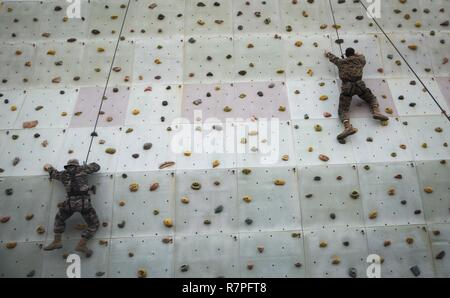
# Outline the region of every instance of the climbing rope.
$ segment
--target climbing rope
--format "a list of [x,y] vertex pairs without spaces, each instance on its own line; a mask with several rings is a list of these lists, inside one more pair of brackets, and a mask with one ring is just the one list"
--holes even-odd
[[94,139],[97,135],[96,131],[104,100],[109,83],[110,77],[113,70],[113,68],[117,52],[122,34],[125,22],[128,12],[131,0],[128,0],[128,2],[127,6],[121,26],[120,30],[116,44],[112,60],[108,74],[107,79],[104,90],[102,95],[100,104],[95,123],[93,132],[91,134],[91,138],[90,142],[89,147],[85,161],[87,164],[89,157]]
[[339,46],[341,54],[341,57],[344,58],[344,55],[341,43],[341,39],[339,35],[339,32],[338,27],[336,21],[334,10],[332,3],[332,0],[329,0],[329,3],[333,19],[335,31],[336,31],[337,39],[337,43]]
[[[394,43],[386,33],[379,23],[376,20],[372,15],[371,17],[372,19],[387,39],[397,52],[405,63],[415,76],[422,85],[426,91],[434,101],[441,111],[444,116],[450,121],[450,117],[442,107],[431,92],[412,67]],[[368,15],[371,15],[363,1],[358,1],[364,8],[367,11]]]

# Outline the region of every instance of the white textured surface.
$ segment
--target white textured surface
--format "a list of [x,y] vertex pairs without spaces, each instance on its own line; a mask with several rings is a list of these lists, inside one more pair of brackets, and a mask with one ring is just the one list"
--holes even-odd
[[[382,277],[413,277],[410,267],[418,266],[422,277],[450,277],[450,179],[449,164],[450,125],[405,63],[395,64],[401,58],[358,3],[332,1],[344,48],[351,45],[367,56],[366,81],[381,103],[382,112],[391,112],[389,126],[382,126],[371,118],[367,105],[355,97],[352,106],[352,124],[360,130],[343,145],[335,139],[344,127],[338,122],[339,82],[336,68],[323,57],[325,49],[341,56],[328,0],[284,0],[256,1],[236,0],[132,0],[120,35],[128,0],[81,0],[81,19],[65,18],[66,0],[47,1],[3,1],[0,10],[0,220],[0,277],[64,277],[67,265],[62,255],[73,252],[81,231],[73,228],[84,221],[77,213],[68,221],[63,250],[44,252],[41,247],[51,241],[57,203],[65,197],[62,185],[48,180],[42,165],[51,163],[60,170],[70,158],[85,160],[105,87],[106,95],[88,162],[98,162],[103,169],[90,180],[98,189],[92,200],[103,225],[90,243],[95,255],[89,259],[82,258],[82,277],[136,277],[140,269],[151,277],[349,277],[349,268],[355,268],[359,277],[366,277],[367,255],[375,253],[383,257]],[[444,109],[449,109],[449,27],[439,25],[450,18],[449,0],[410,0],[403,4],[398,1],[383,1],[379,21]],[[198,138],[178,153],[172,150],[181,131],[192,133],[214,147],[206,148]],[[280,126],[263,128],[242,121],[277,117]],[[210,122],[199,129],[193,112],[199,109]],[[39,120],[37,128],[22,129],[23,121]],[[224,142],[240,152],[216,151]],[[160,164],[174,160],[175,166],[160,170]],[[130,192],[129,185],[139,183],[139,192]],[[340,265],[331,265],[332,256],[340,257]],[[173,219],[173,227],[165,227],[163,219]],[[193,181],[201,183],[201,190],[191,189]],[[331,158],[327,163],[319,160],[320,153]],[[5,248],[8,242],[18,242],[14,249]],[[35,230],[40,224],[46,231],[40,235]],[[443,250],[447,255],[441,260],[435,259]],[[160,183],[155,191],[148,190],[153,183]],[[107,148],[117,149],[113,155],[104,152]],[[225,134],[229,127],[238,138]],[[351,199],[351,192],[358,191],[359,198]],[[319,248],[320,241],[327,241],[327,248]],[[274,184],[276,179],[284,180],[282,187]],[[26,222],[27,213],[34,213],[34,218]],[[14,157],[22,159],[16,166],[12,164]],[[189,205],[181,202],[182,196],[189,198]],[[405,241],[409,236],[415,240],[409,246]],[[189,265],[187,272],[181,272],[181,265]],[[142,149],[145,143],[153,144],[149,150]],[[233,109],[230,113],[223,112],[226,105]],[[242,171],[245,167],[252,170],[247,176]],[[248,139],[246,144],[239,143],[242,136]],[[258,130],[258,135],[249,135],[250,130]],[[191,103],[202,98],[201,106]],[[279,137],[270,134],[279,129]],[[251,196],[249,204],[242,198]],[[188,157],[183,150],[193,151]]]

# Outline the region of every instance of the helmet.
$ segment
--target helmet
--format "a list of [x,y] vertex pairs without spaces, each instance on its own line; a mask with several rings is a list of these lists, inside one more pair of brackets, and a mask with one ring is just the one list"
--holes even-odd
[[64,166],[65,170],[66,169],[70,166],[78,166],[80,165],[78,160],[76,159],[72,159],[67,162],[67,165]]

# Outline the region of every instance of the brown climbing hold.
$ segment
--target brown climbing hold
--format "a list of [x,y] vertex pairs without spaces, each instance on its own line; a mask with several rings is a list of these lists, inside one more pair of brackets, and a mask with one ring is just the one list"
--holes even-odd
[[133,183],[129,185],[129,188],[130,192],[137,192],[139,188],[139,184],[137,183]]
[[2,224],[6,223],[10,220],[10,216],[5,216],[4,218],[3,216],[0,220],[0,224],[1,222]]
[[154,191],[159,188],[159,183],[153,183],[150,187],[150,191]]
[[252,172],[251,169],[246,168],[242,170],[242,172],[244,175],[248,175]]
[[147,278],[147,271],[145,269],[141,268],[140,268],[137,273],[138,278]]
[[162,241],[164,244],[168,244],[173,243],[173,241],[172,237],[166,237],[162,239]]
[[7,242],[5,245],[6,248],[9,249],[13,249],[17,246],[17,242]]
[[189,198],[185,197],[182,197],[181,200],[182,203],[185,204],[189,204],[190,201]]
[[242,198],[244,202],[249,203],[252,201],[252,197],[250,196],[245,196]]
[[369,219],[373,220],[377,218],[378,216],[378,211],[374,210],[370,212],[369,215]]
[[38,121],[36,120],[32,120],[34,121],[29,121],[23,122],[23,125],[22,125],[24,129],[28,129],[36,127],[38,125]]
[[212,167],[215,168],[219,166],[220,165],[220,161],[218,160],[214,160],[212,163]]
[[163,220],[163,224],[167,227],[169,228],[173,227],[173,223],[172,219],[168,218],[167,218]]
[[333,256],[332,259],[332,265],[339,265],[341,261],[341,258],[338,256]]
[[281,186],[285,185],[285,181],[281,179],[276,179],[274,182],[275,185],[277,186]]
[[296,41],[295,44],[296,47],[301,47],[303,44],[303,42],[301,41]]
[[397,191],[393,188],[392,188],[388,190],[388,195],[390,196],[394,196],[396,192]]
[[45,228],[41,225],[40,225],[36,228],[36,232],[41,235],[45,233]]
[[433,188],[431,187],[425,187],[424,190],[425,193],[429,194],[433,193]]
[[319,243],[319,247],[322,248],[326,248],[328,245],[329,244],[325,241],[320,241]]
[[247,269],[251,271],[254,267],[254,264],[251,262],[250,261],[247,265]]
[[159,169],[164,169],[175,165],[175,162],[171,161],[167,161],[163,163],[159,166]]
[[191,185],[191,189],[196,190],[200,190],[201,188],[201,184],[198,182],[193,182]]
[[353,191],[350,195],[351,198],[356,200],[356,198],[357,200],[360,196],[358,191]]
[[319,160],[320,160],[324,162],[328,162],[329,161],[329,157],[325,155],[321,154],[319,156]]

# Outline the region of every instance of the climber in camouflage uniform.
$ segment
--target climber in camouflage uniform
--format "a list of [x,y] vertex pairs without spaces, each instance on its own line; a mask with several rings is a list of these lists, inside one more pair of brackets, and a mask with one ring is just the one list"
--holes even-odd
[[339,76],[342,81],[341,93],[339,103],[339,118],[343,123],[345,128],[344,132],[337,137],[340,143],[345,143],[346,138],[358,132],[359,131],[350,124],[350,108],[353,96],[357,95],[362,99],[369,104],[374,120],[387,121],[390,119],[380,113],[378,100],[362,79],[363,75],[363,70],[366,64],[365,55],[357,54],[353,48],[348,48],[346,51],[346,58],[341,59],[328,52],[325,53],[326,57],[339,68]]
[[78,160],[73,159],[68,161],[64,171],[58,171],[50,165],[45,165],[43,169],[49,173],[51,179],[59,180],[64,186],[67,193],[67,199],[58,205],[59,210],[55,218],[54,229],[55,237],[53,242],[44,248],[44,250],[52,250],[62,248],[62,234],[65,230],[65,221],[72,216],[75,212],[79,212],[88,225],[87,229],[82,232],[82,237],[75,250],[83,253],[88,257],[92,256],[92,251],[86,245],[89,239],[91,239],[99,228],[99,220],[95,210],[91,204],[89,192],[90,188],[88,182],[88,175],[100,171],[100,166],[95,163],[80,165]]

